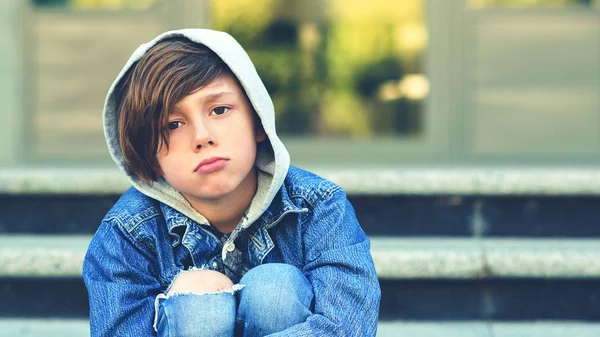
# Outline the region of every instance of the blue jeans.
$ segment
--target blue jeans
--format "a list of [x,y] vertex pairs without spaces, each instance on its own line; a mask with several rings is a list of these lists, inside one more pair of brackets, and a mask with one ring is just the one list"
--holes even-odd
[[314,296],[312,286],[300,270],[290,265],[273,263],[258,266],[248,271],[242,278],[239,283],[245,286],[235,295],[228,292],[224,292],[205,294],[178,294],[160,301],[157,320],[157,330],[159,336],[212,336],[262,336],[281,331],[296,324],[303,323],[310,314]]

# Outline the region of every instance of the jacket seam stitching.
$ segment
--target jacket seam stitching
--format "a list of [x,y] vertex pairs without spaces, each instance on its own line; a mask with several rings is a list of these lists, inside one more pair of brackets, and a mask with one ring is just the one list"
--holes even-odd
[[151,219],[158,217],[160,215],[157,213],[155,213],[138,220],[138,221],[135,222],[131,221],[128,223],[134,223],[134,224],[129,231],[129,228],[127,231],[131,233],[132,232],[138,228],[141,224]]
[[[343,189],[338,185],[333,185],[331,189],[327,190],[324,194],[322,198],[319,198],[318,202],[320,203],[332,197],[333,194]],[[310,217],[306,217],[308,218],[301,222],[300,226],[302,229],[302,234],[304,234],[307,229],[305,225],[306,223],[310,222]],[[313,211],[315,207],[307,199],[302,196],[298,196],[306,200],[306,202],[310,204],[311,206],[311,211]]]
[[331,197],[334,193],[340,190],[341,190],[341,186],[337,185],[333,185],[330,189],[325,191],[325,194],[323,199],[327,199]]
[[104,220],[110,222],[114,221],[116,222],[121,232],[126,233],[130,240],[138,245],[145,250],[149,252],[156,252],[156,249],[147,243],[146,240],[139,240],[140,236],[133,234],[133,230],[134,231],[143,223],[160,215],[161,214],[155,213],[134,222],[133,219],[126,224],[133,223],[135,224],[131,228],[127,228],[128,226],[122,222],[122,220],[118,217],[116,215]]
[[112,229],[118,232],[122,233],[122,234],[126,240],[130,241],[132,245],[136,246],[137,248],[147,254],[150,254],[152,249],[150,249],[143,243],[137,240],[136,238],[131,232],[127,231],[122,227],[119,219],[115,219],[118,223],[116,227],[114,224],[111,224]]
[[302,195],[292,195],[291,194],[290,199],[296,198],[300,198],[307,202],[309,205],[312,211],[313,208],[314,210],[314,204],[306,197]]
[[124,227],[124,225],[120,218],[116,216],[111,216],[113,217],[108,217],[103,220],[103,222],[110,224],[112,221],[117,222],[120,227]]

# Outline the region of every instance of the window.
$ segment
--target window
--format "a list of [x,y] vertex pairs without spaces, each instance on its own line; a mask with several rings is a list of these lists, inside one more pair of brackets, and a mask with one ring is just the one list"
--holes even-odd
[[83,10],[81,11],[94,10],[140,10],[147,9],[157,1],[155,0],[32,0],[33,6],[40,8],[68,8],[74,10]]
[[14,138],[6,156],[29,162],[74,163],[110,163],[102,131],[101,112],[106,91],[134,48],[166,30],[186,26],[210,27],[230,32],[246,48],[271,94],[276,108],[278,132],[291,152],[293,163],[302,166],[396,166],[404,164],[453,163],[482,158],[568,158],[575,156],[587,160],[598,151],[598,76],[592,69],[598,69],[598,14],[600,0],[271,0],[31,0],[22,41],[15,41],[10,50],[24,50],[23,56],[5,53],[7,58],[24,66],[11,66],[9,84],[24,79],[22,94],[10,96],[23,103],[26,113],[11,117],[13,134],[24,134],[23,140]]
[[257,1],[243,0],[222,1],[214,0],[212,4],[212,22],[214,28],[227,31],[237,38],[250,54],[275,103],[279,133],[290,136],[316,136],[344,138],[370,138],[380,136],[414,137],[423,132],[421,103],[428,95],[429,83],[424,74],[422,61],[427,42],[423,1],[359,1],[355,0],[301,1]]
[[[424,58],[428,44],[424,0],[374,0],[369,2],[358,0],[207,0],[208,20],[213,28],[228,31],[245,47],[270,93],[276,108],[277,128],[297,163],[304,164],[334,162],[356,163],[359,155],[367,162],[380,162],[383,157],[396,162],[398,145],[415,152],[428,130],[423,106],[429,94],[429,80],[425,75]],[[34,122],[29,132],[35,135],[29,149],[30,157],[35,160],[84,162],[107,161],[101,122],[102,102],[111,82],[134,48],[173,26],[171,20],[181,21],[186,11],[179,2],[142,0],[35,0],[34,19],[27,44],[34,53],[29,56],[28,86],[33,87],[35,99],[28,103]],[[63,10],[44,10],[49,6]],[[134,12],[129,9],[148,9]]]
[[424,67],[428,38],[425,15],[425,0],[400,1],[392,0],[312,0],[308,1],[272,0],[267,1],[237,0],[226,1],[212,0],[211,27],[229,32],[246,48],[274,101],[278,131],[292,154],[292,160],[303,165],[352,164],[350,165],[397,163],[403,151],[420,152],[428,129],[424,106],[430,87]]

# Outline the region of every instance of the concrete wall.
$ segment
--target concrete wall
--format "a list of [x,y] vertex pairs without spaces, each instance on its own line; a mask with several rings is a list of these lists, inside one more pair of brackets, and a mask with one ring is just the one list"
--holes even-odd
[[0,100],[0,108],[0,146],[0,165],[18,162],[23,158],[26,145],[24,141],[25,116],[26,112],[24,90],[23,38],[24,16],[23,6],[24,0],[5,0],[0,3]]

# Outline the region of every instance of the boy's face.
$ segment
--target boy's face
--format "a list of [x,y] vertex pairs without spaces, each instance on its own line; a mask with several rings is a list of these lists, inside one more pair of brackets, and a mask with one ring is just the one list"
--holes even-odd
[[169,150],[161,146],[156,158],[163,172],[164,179],[172,186],[185,196],[192,206],[218,202],[229,196],[254,193],[256,186],[254,167],[257,143],[267,138],[262,128],[255,128],[253,110],[244,93],[232,75],[223,75],[199,90],[185,97],[175,105],[169,116],[168,130],[169,134]]

